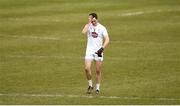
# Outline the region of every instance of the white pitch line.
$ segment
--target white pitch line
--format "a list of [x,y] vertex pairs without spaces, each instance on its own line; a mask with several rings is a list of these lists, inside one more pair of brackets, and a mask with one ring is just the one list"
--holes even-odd
[[49,40],[61,40],[59,38],[51,37],[44,37],[34,36],[30,36],[26,35],[28,36],[24,36],[10,35],[5,35],[7,36],[0,35],[1,37],[5,37],[18,38],[31,39],[36,39]]
[[98,96],[86,95],[74,95],[58,94],[33,94],[17,93],[13,93],[9,94],[5,93],[0,93],[0,96],[4,96],[15,97],[21,96],[19,97],[61,97],[76,98],[98,98],[113,99],[121,99],[125,100],[123,99],[128,100],[145,100],[143,99],[148,100],[146,99],[151,100],[157,100],[168,101],[166,100],[173,101],[180,101],[180,98],[164,98],[162,97],[158,98],[142,97],[128,97],[112,96],[104,96],[96,95]]
[[18,38],[25,38],[36,39],[49,40],[61,40],[59,38],[53,37],[44,37],[32,36],[13,36],[11,37]]
[[73,56],[75,57],[71,56],[50,56],[36,55],[5,55],[5,57],[19,58],[51,58],[64,59],[73,59],[71,58],[76,59],[74,58],[79,59],[85,59],[83,57],[79,57]]
[[[5,35],[7,36],[0,35],[0,37],[7,37],[14,38],[18,38],[22,39],[20,38],[25,39],[34,39],[38,40],[36,39],[41,40],[48,40],[63,41],[87,41],[84,39],[74,39],[70,38],[64,39],[56,37],[49,37],[45,36],[45,37],[34,36],[30,36],[26,35],[28,36],[24,36],[10,35]],[[148,44],[160,44],[158,45],[165,44],[174,44],[177,45],[175,44],[180,44],[179,42],[163,42],[159,43],[161,42],[157,42],[147,41],[148,42],[144,41],[145,42],[139,41],[122,41],[117,40],[113,41],[110,42],[114,43],[126,43],[133,44],[131,43],[136,44],[145,44],[143,43]]]
[[34,36],[26,35],[27,36],[23,35],[25,36],[10,35],[0,35],[1,37],[5,37],[16,38],[29,39],[34,39],[45,40],[49,40],[62,41],[78,41],[76,40],[81,41],[86,41],[82,39],[76,39],[66,38],[68,39],[57,37],[48,37],[46,36],[42,37],[38,36]]
[[133,44],[154,44],[159,45],[163,44],[174,45],[180,44],[180,42],[159,42],[145,41],[120,41],[116,40],[118,41],[111,41],[114,43],[120,43]]
[[[15,58],[31,58],[44,59],[49,58],[64,59],[79,59],[83,60],[84,58],[85,57],[77,56],[47,56],[43,55],[45,56],[37,55],[5,55],[2,57]],[[115,60],[120,61],[121,60],[125,60],[130,61],[128,60],[133,61],[140,60],[149,61],[153,60],[154,62],[154,60],[161,61],[180,61],[179,59],[175,59],[161,58],[129,58],[123,57],[125,58],[121,57],[123,58],[119,57],[105,57],[105,59],[110,60]]]
[[144,14],[146,12],[140,11],[138,12],[131,12],[119,14],[118,16],[132,16]]
[[145,14],[155,13],[164,12],[169,12],[176,11],[180,11],[180,9],[170,9],[166,10],[160,9],[158,10],[156,10],[152,11],[154,10],[148,11],[142,11],[130,12],[118,14],[118,16],[124,17],[125,16],[135,16]]

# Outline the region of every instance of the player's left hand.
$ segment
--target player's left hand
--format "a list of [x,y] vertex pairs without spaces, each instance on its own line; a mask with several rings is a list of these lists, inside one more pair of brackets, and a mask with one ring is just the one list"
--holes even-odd
[[99,56],[97,57],[102,57],[102,53],[104,50],[104,48],[102,47],[95,53]]

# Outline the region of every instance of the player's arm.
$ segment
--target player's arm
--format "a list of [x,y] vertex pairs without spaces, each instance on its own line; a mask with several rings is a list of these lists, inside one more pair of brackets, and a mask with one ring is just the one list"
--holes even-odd
[[94,18],[92,19],[90,18],[89,17],[88,24],[85,25],[82,31],[83,34],[86,34],[88,30],[88,29],[91,24],[93,20],[96,21],[98,21]]
[[89,23],[85,25],[82,31],[83,34],[86,34],[90,25],[90,23]]
[[104,41],[103,46],[95,53],[99,56],[97,57],[102,57],[102,53],[107,46],[109,44],[110,40],[108,35],[107,34],[104,38]]
[[106,48],[110,41],[109,36],[107,34],[104,38],[104,42],[102,47],[105,48]]

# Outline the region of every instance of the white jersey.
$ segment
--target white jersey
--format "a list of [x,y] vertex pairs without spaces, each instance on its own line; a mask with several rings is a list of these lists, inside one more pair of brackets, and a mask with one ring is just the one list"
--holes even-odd
[[99,50],[102,46],[103,45],[103,41],[104,37],[108,36],[108,35],[107,31],[105,27],[99,23],[96,24],[98,25],[94,26],[91,24],[88,29],[87,33],[88,43],[87,41],[86,55],[89,54],[93,54]]

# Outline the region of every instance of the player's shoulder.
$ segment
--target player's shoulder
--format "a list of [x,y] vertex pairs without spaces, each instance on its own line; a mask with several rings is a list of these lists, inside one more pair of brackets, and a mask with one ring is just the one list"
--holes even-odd
[[106,27],[100,23],[98,23],[100,28],[106,30]]

